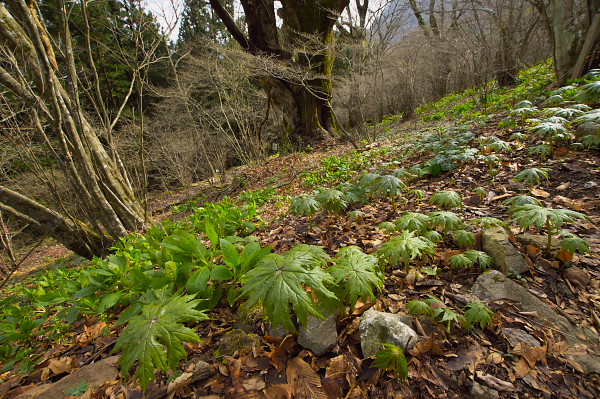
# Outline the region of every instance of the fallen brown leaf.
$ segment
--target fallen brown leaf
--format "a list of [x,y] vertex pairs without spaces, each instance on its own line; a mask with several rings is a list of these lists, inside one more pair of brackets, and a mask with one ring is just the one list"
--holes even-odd
[[307,363],[299,357],[296,357],[288,361],[286,371],[289,383],[293,386],[295,396],[299,398],[316,399],[328,399],[323,389],[320,377],[313,370],[308,363]]

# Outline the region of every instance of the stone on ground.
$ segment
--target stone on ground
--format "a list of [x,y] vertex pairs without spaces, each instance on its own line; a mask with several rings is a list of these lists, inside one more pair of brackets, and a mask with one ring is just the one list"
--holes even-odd
[[[596,344],[598,336],[590,330],[573,325],[569,320],[557,313],[548,305],[532,294],[526,289],[497,271],[492,271],[479,276],[472,288],[472,293],[482,300],[490,301],[502,299],[508,299],[518,303],[523,311],[532,312],[538,315],[535,322],[549,327],[563,335],[565,341],[569,346],[569,355],[587,372],[600,372],[600,356],[597,355],[600,351]],[[588,337],[587,341],[578,337]]]
[[501,227],[483,229],[482,240],[483,250],[494,259],[494,268],[505,274],[511,273],[519,275],[529,271],[529,267],[524,258],[511,243],[509,240],[509,236],[505,229]]
[[332,350],[337,345],[338,341],[336,326],[336,315],[332,315],[324,319],[319,319],[309,315],[307,327],[301,325],[299,329],[298,342],[302,347],[311,351],[314,355],[318,357]]
[[405,323],[404,315],[381,312],[369,309],[362,315],[359,328],[361,339],[361,345],[363,356],[366,358],[374,355],[381,351],[384,347],[379,343],[393,344],[407,351],[413,348],[418,341],[418,336],[416,332]]

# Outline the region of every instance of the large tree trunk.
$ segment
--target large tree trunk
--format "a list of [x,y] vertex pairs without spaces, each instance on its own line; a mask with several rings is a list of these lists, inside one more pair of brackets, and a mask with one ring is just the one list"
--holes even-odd
[[62,78],[65,71],[59,71],[50,39],[39,17],[34,3],[26,4],[24,0],[7,0],[8,9],[0,2],[0,43],[6,54],[0,67],[0,84],[10,90],[19,99],[30,107],[30,118],[37,134],[43,140],[67,178],[76,197],[70,200],[78,202],[83,214],[77,217],[52,211],[35,201],[1,187],[0,208],[36,227],[44,234],[50,234],[82,256],[101,255],[106,247],[119,237],[127,233],[144,227],[144,211],[136,199],[132,188],[114,160],[102,145],[97,133],[85,117],[80,105],[76,70],[73,59],[66,11],[60,1],[57,12],[61,13],[64,32],[63,51],[66,55],[66,79]]
[[280,33],[276,23],[274,2],[245,0],[241,1],[244,10],[248,36],[244,34],[218,0],[209,0],[211,6],[223,21],[231,34],[242,47],[253,54],[273,57],[288,64],[291,68],[276,67],[277,71],[261,78],[263,88],[269,93],[273,106],[283,114],[289,139],[293,143],[304,143],[324,138],[335,131],[335,121],[331,105],[332,91],[331,75],[334,58],[334,45],[333,27],[340,14],[348,4],[350,0],[310,0],[302,1],[282,0],[278,13],[284,24]]

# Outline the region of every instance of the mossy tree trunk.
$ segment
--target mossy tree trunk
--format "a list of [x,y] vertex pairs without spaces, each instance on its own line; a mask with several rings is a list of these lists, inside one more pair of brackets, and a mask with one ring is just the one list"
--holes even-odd
[[287,64],[288,68],[279,68],[261,78],[262,85],[269,95],[274,106],[282,112],[288,128],[293,134],[290,138],[292,142],[307,142],[323,138],[335,132],[335,119],[331,108],[332,88],[331,76],[335,54],[333,28],[339,16],[348,4],[350,0],[307,0],[303,1],[281,0],[281,7],[277,12],[283,23],[281,29],[277,27],[275,15],[275,6],[273,1],[240,0],[244,9],[247,35],[237,25],[218,0],[209,0],[210,4],[239,44],[246,50],[254,54],[275,58]]

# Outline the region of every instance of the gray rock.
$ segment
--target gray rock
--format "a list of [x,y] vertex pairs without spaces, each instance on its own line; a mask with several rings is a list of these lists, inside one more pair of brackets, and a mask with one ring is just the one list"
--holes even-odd
[[[572,324],[564,317],[555,312],[550,306],[546,304],[522,286],[511,280],[498,271],[492,271],[479,276],[472,288],[472,293],[481,299],[489,301],[504,299],[508,299],[519,303],[521,308],[527,312],[535,312],[539,318],[535,321],[540,324],[546,325],[563,334],[564,339],[570,347],[569,354],[587,372],[600,372],[600,357],[596,354],[600,352],[591,342],[596,342],[598,337],[591,330],[578,327]],[[582,340],[579,336],[588,337],[589,341]]]
[[520,329],[512,328],[502,328],[502,332],[512,346],[515,346],[520,343],[526,343],[530,345],[528,346],[535,347],[539,347],[541,346],[540,342],[531,335]]
[[103,384],[108,381],[113,381],[118,379],[118,371],[116,366],[119,356],[112,356],[85,366],[66,376],[57,382],[38,386],[24,393],[17,396],[18,399],[64,399],[69,398],[65,391],[76,387],[84,381],[92,392]]
[[482,234],[482,240],[483,250],[494,259],[494,268],[505,274],[513,273],[519,275],[529,271],[529,266],[523,257],[510,242],[508,234],[502,227],[486,228]]
[[359,328],[361,339],[361,345],[363,356],[366,358],[375,355],[384,348],[379,343],[393,344],[407,351],[413,348],[418,341],[418,336],[416,332],[403,321],[403,315],[381,312],[369,309],[362,315]]
[[499,392],[489,387],[484,386],[474,381],[470,391],[470,396],[475,399],[495,399],[499,398]]
[[[533,245],[539,248],[547,248],[547,241],[548,237],[544,235],[532,234],[528,233],[524,233],[516,236],[517,241],[524,245]],[[558,251],[560,247],[559,244],[561,240],[553,239],[551,243],[551,251]]]
[[338,341],[336,326],[336,315],[332,315],[323,320],[310,316],[309,315],[307,328],[301,325],[299,329],[298,342],[302,347],[311,351],[314,355],[318,357],[332,350],[337,345]]
[[599,130],[600,128],[600,124],[599,124],[592,122],[587,122],[578,126],[575,133],[575,137],[579,139],[589,135],[594,135],[594,136],[598,135]]

